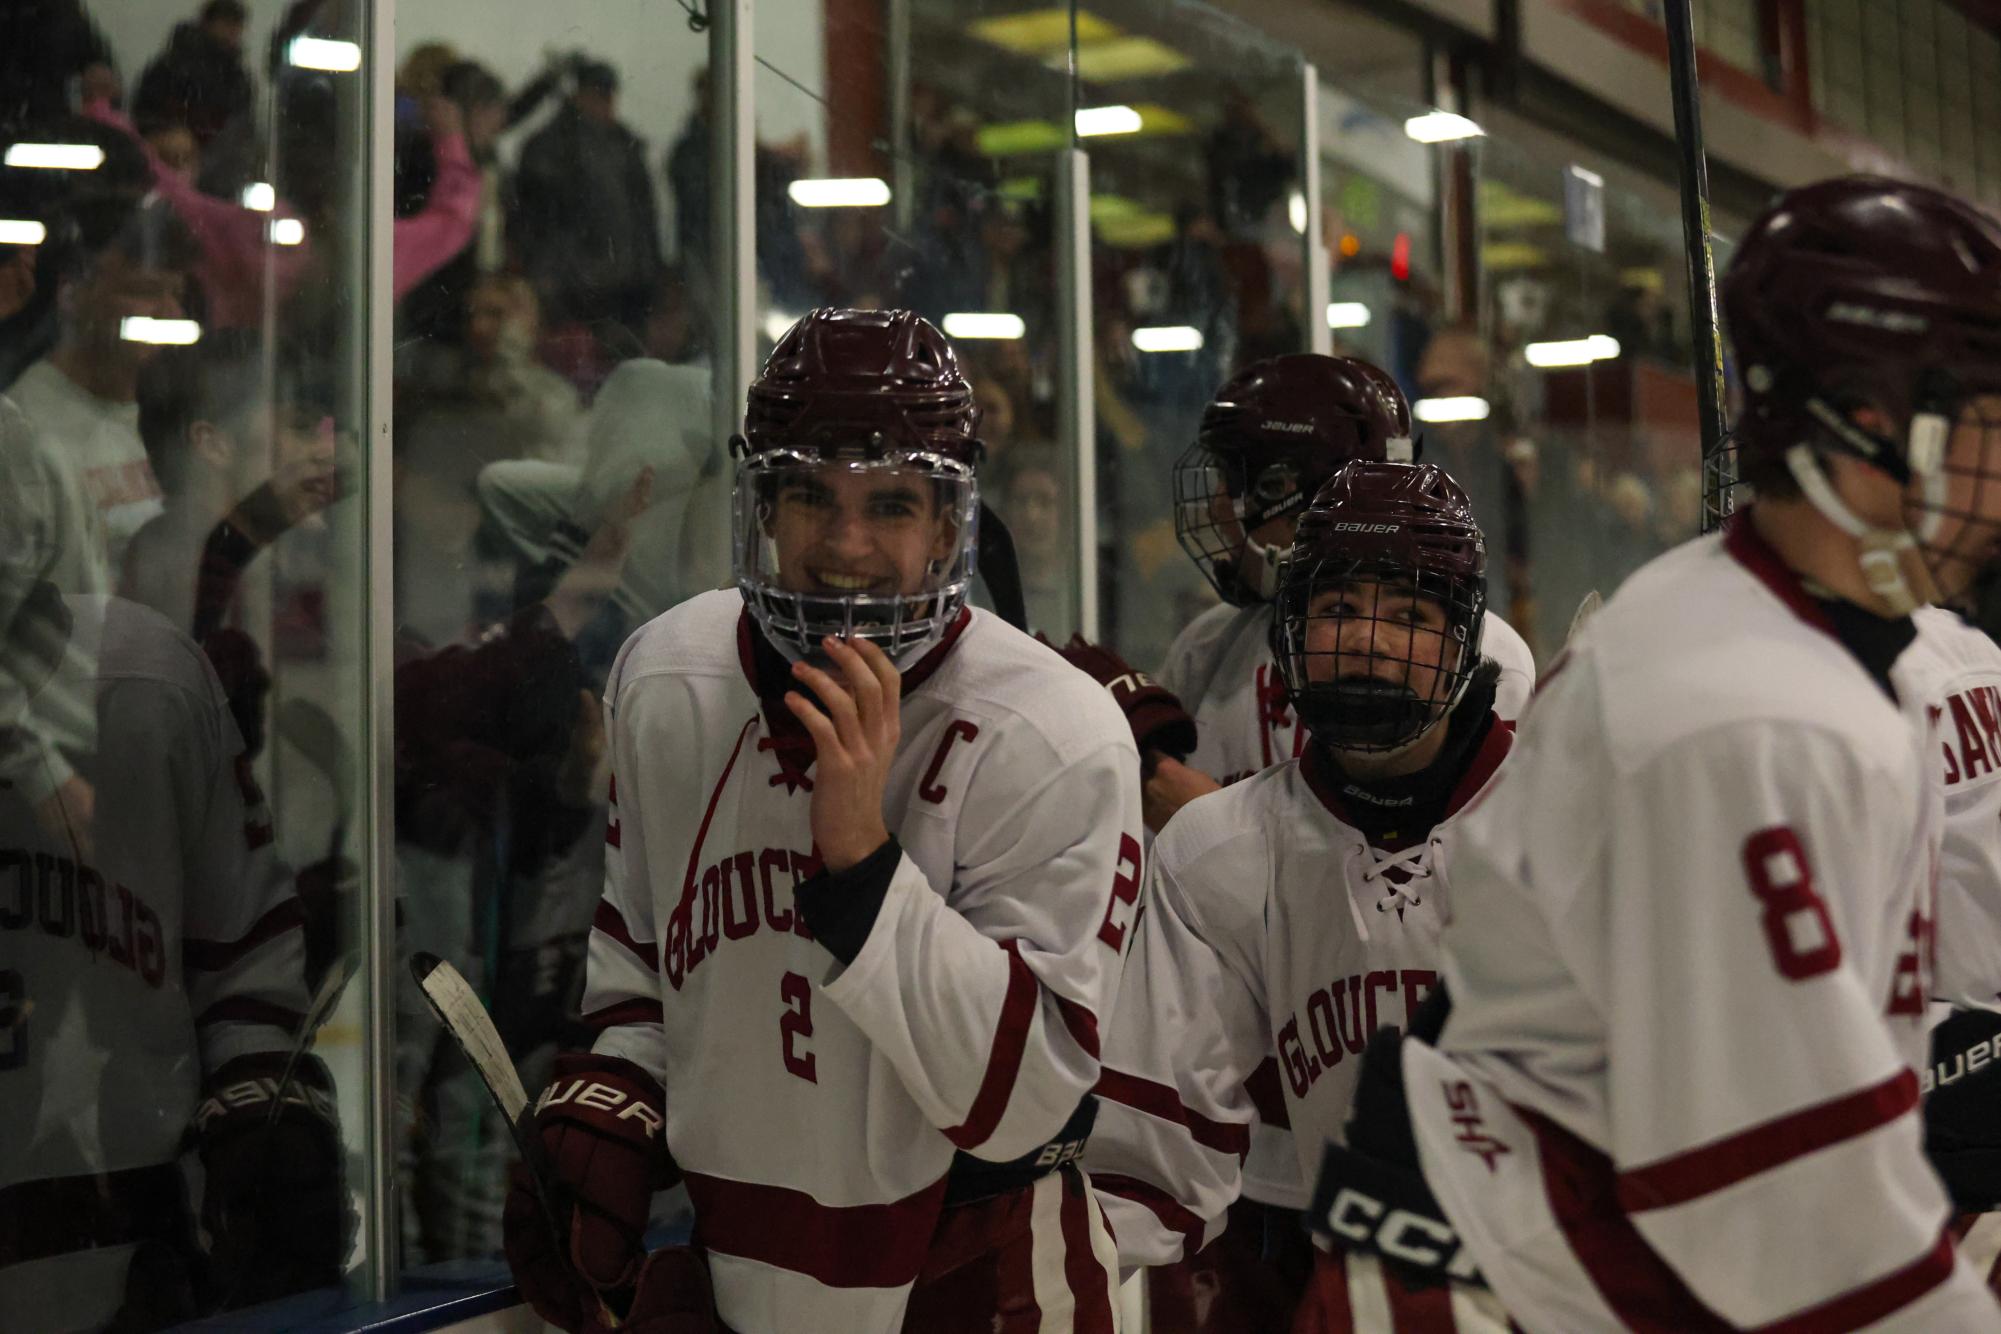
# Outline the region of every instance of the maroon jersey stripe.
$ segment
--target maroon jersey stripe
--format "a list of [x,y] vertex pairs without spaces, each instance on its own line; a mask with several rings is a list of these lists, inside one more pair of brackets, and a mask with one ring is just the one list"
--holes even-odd
[[1009,976],[983,1080],[964,1122],[943,1132],[960,1149],[970,1151],[990,1138],[1005,1110],[1023,1057],[1039,991],[1034,975],[1020,957],[1017,943],[1012,940],[1000,943],[1008,958]]
[[920,1270],[939,1217],[945,1189],[945,1177],[918,1192],[886,1204],[829,1206],[802,1191],[688,1172],[684,1178],[695,1210],[697,1234],[706,1250],[750,1260],[808,1276],[829,1287],[901,1287],[912,1282]]
[[1197,1143],[1216,1151],[1243,1157],[1248,1152],[1249,1136],[1247,1125],[1216,1121],[1184,1106],[1174,1088],[1106,1067],[1101,1073],[1095,1092],[1138,1111],[1183,1126]]
[[1062,1168],[1060,1218],[1066,1280],[1075,1304],[1072,1328],[1076,1334],[1109,1334],[1115,1327],[1109,1294],[1117,1276],[1108,1273],[1093,1250],[1090,1233],[1090,1203],[1076,1167]]
[[1183,1259],[1194,1257],[1202,1246],[1203,1226],[1201,1219],[1159,1188],[1137,1179],[1117,1174],[1093,1173],[1090,1178],[1093,1189],[1141,1205],[1153,1213],[1164,1226],[1183,1237]]
[[1619,1173],[1616,1196],[1621,1209],[1630,1213],[1679,1205],[1778,1167],[1807,1154],[1869,1132],[1913,1110],[1918,1105],[1918,1082],[1912,1071],[1905,1070],[1877,1085],[1786,1115],[1660,1161]]
[[255,949],[288,931],[302,927],[304,919],[302,904],[295,898],[288,898],[265,914],[241,937],[234,941],[222,942],[191,938],[183,942],[183,962],[188,967],[208,971],[218,971],[234,965]]
[[658,971],[658,949],[656,944],[641,944],[634,940],[622,916],[608,900],[600,899],[595,910],[593,927],[624,948],[650,970]]

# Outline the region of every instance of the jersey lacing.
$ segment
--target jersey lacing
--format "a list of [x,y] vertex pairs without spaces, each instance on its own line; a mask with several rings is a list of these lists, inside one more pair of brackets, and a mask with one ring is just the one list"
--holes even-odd
[[[1403,909],[1422,905],[1423,885],[1435,876],[1435,869],[1432,854],[1437,844],[1436,838],[1429,838],[1399,851],[1391,852],[1365,842],[1358,845],[1360,853],[1366,854],[1371,862],[1361,870],[1360,881],[1365,886],[1381,886],[1383,893],[1376,905],[1378,914],[1394,908],[1401,915]],[[1367,924],[1354,895],[1349,894],[1348,901],[1359,936],[1365,941],[1369,939]]]

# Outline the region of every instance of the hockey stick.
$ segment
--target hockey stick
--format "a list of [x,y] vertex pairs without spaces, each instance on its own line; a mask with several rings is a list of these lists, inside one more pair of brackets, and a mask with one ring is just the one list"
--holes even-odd
[[981,501],[979,516],[979,539],[976,555],[978,572],[984,581],[996,613],[1012,627],[1024,631],[1028,629],[1026,608],[1016,549],[1011,533],[990,507]]
[[[517,1071],[483,1003],[455,967],[438,956],[422,951],[412,954],[408,965],[430,1008],[475,1069],[510,1130],[559,1257],[570,1254],[566,1219],[571,1210],[567,1192],[559,1185],[547,1153],[532,1128],[528,1098]],[[612,1328],[620,1327],[622,1318],[598,1295],[601,1318]]]

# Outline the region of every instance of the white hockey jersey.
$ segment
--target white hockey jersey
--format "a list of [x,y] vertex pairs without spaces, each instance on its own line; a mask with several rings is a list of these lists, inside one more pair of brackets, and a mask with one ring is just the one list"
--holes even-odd
[[[1268,643],[1275,609],[1269,603],[1242,608],[1221,604],[1199,615],[1176,639],[1156,680],[1179,697],[1196,720],[1198,744],[1187,763],[1225,784],[1305,753],[1307,734],[1289,705]],[[1292,1209],[1304,1208],[1311,1196],[1311,1173],[1302,1179],[1290,1135],[1284,1128],[1261,1121],[1254,1128],[1244,1175],[1244,1195],[1259,1202]],[[1510,722],[1518,718],[1535,686],[1535,663],[1525,640],[1491,611],[1484,618],[1482,653],[1502,667],[1494,704],[1495,715]]]
[[1950,611],[1926,606],[1912,617],[1919,635],[1898,663],[1899,678],[1910,679],[1938,735],[1933,771],[1944,792],[1945,820],[1938,893],[1937,968],[1933,995],[1954,1004],[1994,1008],[2001,1004],[2001,645]]
[[[1318,749],[1188,804],[1154,842],[1147,903],[1106,1040],[1099,1119],[1084,1158],[1114,1228],[1122,1268],[1177,1262],[1221,1234],[1240,1187],[1240,1165],[1253,1125],[1282,1115],[1300,1146],[1290,1174],[1310,1182],[1325,1141],[1342,1138],[1364,1048],[1378,1026],[1400,1027],[1437,982],[1439,933],[1456,897],[1453,872],[1463,811],[1499,769],[1513,741],[1513,724],[1494,719],[1439,824],[1423,839],[1393,849],[1376,846],[1350,821],[1336,774]],[[1348,1257],[1356,1331],[1505,1329],[1498,1310],[1479,1315],[1467,1294],[1427,1294],[1418,1301],[1465,1307],[1460,1322],[1411,1324],[1410,1295],[1384,1278],[1372,1258]],[[1260,1107],[1255,1075],[1275,1047],[1282,1108]]]
[[1834,622],[1740,515],[1725,534],[1685,544],[1635,573],[1546,677],[1506,772],[1465,817],[1442,967],[1455,1004],[1437,1048],[1407,1040],[1403,1055],[1411,1118],[1426,1176],[1494,1290],[1524,1328],[1558,1330],[1808,1328],[1934,1331],[2001,1330],[2001,1311],[1949,1244],[1945,1195],[1922,1155],[1915,1065],[1925,1059],[1940,802],[1920,695],[1892,668],[1901,709],[1835,635]]
[[606,690],[614,785],[605,889],[591,940],[585,1015],[604,1029],[594,1049],[636,1061],[665,1085],[668,1146],[685,1174],[724,1322],[742,1334],[803,1330],[896,1331],[937,1222],[955,1149],[1000,1163],[1050,1142],[1097,1081],[1100,1018],[1109,1015],[1142,888],[1137,755],[1125,720],[1102,687],[988,613],[970,610],[935,651],[905,674],[900,747],[889,776],[884,816],[904,852],[861,952],[845,967],[811,936],[793,888],[819,870],[809,824],[813,766],[798,726],[775,725],[756,693],[750,624],[737,591],[704,593],[648,623],[623,648]]
[[83,664],[88,676],[48,685],[95,701],[98,751],[65,758],[96,790],[95,816],[87,844],[50,838],[21,794],[0,784],[0,1125],[0,1214],[11,1222],[0,1242],[0,1329],[94,1329],[120,1304],[132,1247],[118,1239],[132,1218],[121,1190],[138,1187],[139,1169],[164,1168],[179,1191],[179,1158],[205,1076],[239,1055],[288,1050],[305,1006],[303,918],[220,684],[196,645],[154,612],[118,598],[67,597],[68,637],[57,675]]

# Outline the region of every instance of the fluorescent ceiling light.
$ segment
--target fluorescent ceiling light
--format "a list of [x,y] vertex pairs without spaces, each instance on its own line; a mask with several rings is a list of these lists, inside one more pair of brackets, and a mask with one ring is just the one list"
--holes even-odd
[[201,325],[196,321],[184,319],[165,319],[141,316],[129,316],[121,319],[120,334],[122,340],[155,345],[192,345],[201,338]]
[[1139,112],[1132,107],[1123,105],[1106,106],[1078,109],[1075,114],[1075,126],[1078,137],[1086,137],[1136,133],[1142,128],[1143,121]]
[[1327,308],[1328,327],[1337,329],[1366,327],[1370,322],[1373,315],[1365,303],[1346,301],[1330,303]]
[[886,205],[892,196],[888,184],[880,178],[826,178],[794,180],[788,188],[788,195],[796,205],[810,208],[833,207],[872,207]]
[[1408,137],[1420,143],[1431,144],[1481,136],[1485,133],[1478,124],[1463,116],[1440,110],[1433,111],[1405,120],[1404,129]]
[[252,211],[271,212],[275,206],[275,189],[270,183],[254,182],[245,186],[240,197],[243,207]]
[[1132,334],[1133,345],[1141,352],[1179,352],[1200,350],[1204,344],[1201,332],[1192,326],[1137,327]]
[[286,246],[295,246],[302,243],[305,233],[304,225],[301,220],[293,218],[279,218],[272,221],[269,226],[269,238],[276,244]]
[[1595,334],[1582,339],[1530,343],[1523,349],[1528,365],[1540,368],[1583,366],[1595,361],[1615,358],[1620,355],[1620,343],[1609,335]]
[[19,246],[39,246],[46,240],[46,227],[41,221],[32,220],[0,218],[0,244]]
[[1468,396],[1419,399],[1412,407],[1413,416],[1419,421],[1435,424],[1486,420],[1490,412],[1490,405],[1484,398]]
[[287,60],[293,67],[331,72],[351,72],[359,69],[361,62],[361,50],[358,44],[352,42],[301,35],[292,39],[287,49]]
[[1305,233],[1308,221],[1306,200],[1302,192],[1295,191],[1290,196],[1288,202],[1288,217],[1293,230],[1300,235]]
[[101,148],[93,144],[16,142],[8,147],[4,155],[4,165],[9,167],[72,170],[93,170],[102,165],[105,155]]
[[964,339],[989,339],[1018,340],[1025,336],[1025,323],[1019,315],[1003,312],[959,312],[945,314],[943,321],[943,331],[950,337]]
[[[1097,42],[1080,42],[1075,53],[1077,77],[1093,83],[1102,83],[1175,73],[1190,66],[1190,59],[1170,46],[1145,36],[1125,36]],[[1066,45],[1053,54],[1045,63],[1068,74],[1070,53]]]
[[798,318],[782,311],[772,310],[765,314],[761,322],[761,329],[766,338],[775,344],[783,338]]

